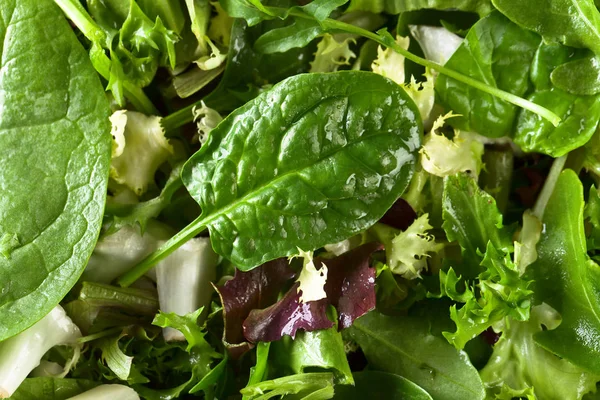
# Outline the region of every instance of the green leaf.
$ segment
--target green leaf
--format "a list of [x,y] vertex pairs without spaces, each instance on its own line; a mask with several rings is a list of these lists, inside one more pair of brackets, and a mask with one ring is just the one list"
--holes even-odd
[[184,183],[203,211],[200,221],[210,229],[212,245],[218,253],[230,259],[239,268],[246,270],[274,258],[296,254],[299,249],[314,249],[329,243],[335,243],[357,233],[376,222],[405,189],[412,174],[422,129],[418,110],[406,93],[393,82],[372,73],[346,71],[330,74],[313,74],[296,76],[288,79],[231,114],[212,131],[206,144],[185,165],[182,174]]
[[311,332],[299,331],[294,339],[288,336],[272,344],[274,355],[283,368],[289,368],[292,373],[299,374],[312,371],[316,368],[333,371],[336,379],[336,383],[347,385],[353,385],[354,381],[346,355],[341,334],[334,328],[314,331]]
[[463,261],[458,272],[468,279],[473,278],[481,272],[480,266],[489,242],[496,250],[508,253],[513,248],[512,235],[509,229],[502,224],[502,215],[497,208],[494,198],[478,187],[477,182],[465,173],[445,178],[442,202],[444,223],[443,227],[449,241],[458,241],[462,250]]
[[48,400],[67,400],[72,397],[98,386],[101,383],[88,380],[78,379],[53,378],[47,377],[39,377],[37,378],[28,378],[20,385],[18,389],[9,399],[12,400],[37,400],[41,399]]
[[433,398],[442,400],[483,399],[485,395],[484,388],[476,369],[472,366],[465,353],[457,350],[441,338],[431,334],[428,322],[421,318],[409,317],[390,317],[373,311],[356,320],[348,332],[364,352],[371,368],[400,375],[425,389]]
[[196,348],[212,352],[214,357],[220,357],[220,354],[213,352],[211,347],[204,337],[206,333],[197,323],[198,318],[202,314],[203,308],[201,308],[194,312],[183,316],[172,313],[166,313],[160,312],[156,315],[152,324],[164,328],[170,327],[179,330],[185,337],[188,344],[187,349],[188,353],[192,348]]
[[568,62],[559,66],[553,70],[551,75],[552,83],[558,88],[576,95],[595,95],[600,93],[600,59],[596,55],[583,58]]
[[[243,396],[252,399],[267,400],[274,397],[298,394],[295,398],[307,400],[312,399],[316,400],[332,398],[334,393],[333,384],[333,374],[326,372],[313,372],[287,376],[263,382],[252,386],[248,386],[240,391]],[[317,397],[308,397],[312,394]],[[324,394],[326,396],[320,397]]]
[[532,30],[540,34],[546,42],[556,42],[575,47],[588,48],[600,55],[600,14],[596,8],[593,0],[548,0],[532,1],[510,0],[492,0],[495,7],[514,22],[527,29]]
[[0,146],[2,153],[0,208],[2,212],[0,235],[17,235],[20,247],[13,247],[9,259],[0,256],[0,341],[19,333],[50,312],[74,285],[83,270],[95,244],[100,229],[106,192],[110,147],[109,107],[103,89],[86,53],[56,5],[52,1],[7,0],[0,4],[0,40],[4,45],[1,49],[4,68],[0,78],[0,91],[3,95],[0,117]]
[[325,20],[335,9],[347,3],[349,0],[313,0],[308,4],[302,7],[303,11],[321,21]]
[[[447,62],[445,67],[471,77],[488,85],[511,93],[517,96],[523,96],[529,88],[529,73],[531,64],[540,41],[539,36],[527,31],[512,23],[497,11],[483,18],[470,29],[463,43]],[[441,103],[449,109],[461,116],[447,120],[449,124],[457,128],[477,133],[489,137],[507,136],[512,132],[513,124],[517,114],[517,107],[497,97],[480,91],[445,75],[439,75],[435,87]]]
[[316,20],[300,18],[296,18],[293,24],[280,28],[272,30],[267,32],[257,39],[254,46],[257,51],[262,53],[269,54],[279,52],[284,52],[294,48],[299,48],[304,47],[310,43],[313,39],[325,32],[322,26]]
[[481,371],[481,376],[490,394],[494,394],[508,390],[517,392],[533,389],[536,399],[561,400],[580,400],[584,394],[595,389],[600,376],[588,372],[552,354],[535,343],[534,336],[545,329],[551,329],[559,322],[560,316],[546,304],[532,308],[531,319],[526,322],[508,320],[500,326],[501,335],[486,366]]
[[431,400],[432,398],[427,392],[417,385],[405,378],[401,376],[384,372],[366,370],[354,374],[355,386],[343,385],[339,385],[335,387],[335,395],[332,399],[345,400],[363,400],[367,398],[393,400]]
[[489,14],[493,9],[492,5],[490,0],[351,0],[348,11],[360,10],[378,13],[385,12],[389,14],[398,14],[409,11],[414,11],[424,9],[451,10],[457,10],[469,12],[475,12],[482,16]]
[[536,342],[552,352],[576,365],[595,373],[600,373],[600,351],[595,341],[589,339],[600,336],[600,267],[587,257],[583,224],[584,207],[583,188],[576,174],[571,170],[566,170],[561,173],[544,214],[544,228],[538,247],[538,260],[528,267],[528,271],[535,282],[535,294],[537,302],[546,302],[561,314],[562,322],[556,329],[543,331],[535,335]]
[[95,345],[101,350],[102,354],[101,358],[105,362],[107,366],[120,380],[127,381],[131,374],[133,358],[132,356],[128,356],[123,352],[119,346],[119,341],[125,335],[119,335],[112,337],[100,339]]

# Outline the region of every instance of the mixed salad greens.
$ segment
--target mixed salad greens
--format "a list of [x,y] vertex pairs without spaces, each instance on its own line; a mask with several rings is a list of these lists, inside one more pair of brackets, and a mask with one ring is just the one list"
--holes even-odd
[[0,22],[0,189],[0,399],[230,399],[299,399],[596,399],[600,380],[600,70],[600,14],[593,0],[0,0]]

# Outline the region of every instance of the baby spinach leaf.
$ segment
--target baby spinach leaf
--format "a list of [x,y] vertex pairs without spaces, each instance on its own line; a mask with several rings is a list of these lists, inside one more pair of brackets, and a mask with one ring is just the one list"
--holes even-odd
[[65,295],[78,279],[94,247],[101,225],[106,192],[110,154],[110,125],[108,119],[110,111],[102,86],[84,50],[57,6],[51,0],[7,0],[0,4],[0,37],[2,56],[0,127],[0,143],[2,166],[0,173],[2,188],[0,192],[0,235],[16,235],[18,246],[12,246],[9,257],[0,257],[0,341],[20,332],[47,314]]
[[494,6],[510,19],[524,28],[534,31],[540,34],[546,42],[556,42],[575,47],[590,48],[595,54],[600,54],[600,14],[596,8],[593,0],[547,0],[533,1],[511,0],[492,0]]
[[373,369],[401,375],[423,388],[434,398],[442,400],[465,399],[483,399],[485,395],[484,387],[476,370],[469,361],[465,353],[454,348],[444,339],[431,334],[428,322],[422,318],[408,317],[389,317],[374,311],[356,320],[349,330],[351,338],[357,342],[365,354],[370,365]]
[[[512,23],[497,11],[483,18],[471,28],[464,41],[444,66],[471,77],[486,84],[506,91],[518,96],[523,96],[529,88],[529,74],[531,63],[540,41],[539,36],[527,31]],[[435,87],[441,103],[461,116],[448,120],[448,123],[460,129],[471,131],[490,137],[499,137],[511,134],[518,107],[497,97],[460,82],[445,75],[439,75]]]
[[[541,43],[534,58],[531,69],[531,79],[536,90],[528,96],[528,100],[546,107],[562,117],[561,121],[557,126],[547,123],[532,113],[524,110],[519,111],[513,140],[524,150],[530,152],[540,152],[557,157],[561,156],[588,142],[595,131],[600,117],[600,95],[588,96],[579,96],[569,93],[555,86],[555,72],[565,65],[576,63],[577,61],[566,63],[573,55],[573,49],[557,44],[549,44]],[[581,77],[572,77],[569,79],[581,79]]]
[[584,205],[582,184],[576,174],[571,170],[565,170],[560,176],[544,214],[544,223],[545,227],[538,245],[538,260],[529,267],[527,272],[534,280],[534,292],[538,302],[545,302],[554,308],[561,314],[562,320],[558,328],[537,333],[534,338],[540,345],[576,365],[595,373],[600,373],[600,349],[595,338],[600,336],[600,267],[586,256],[586,252],[583,219]]
[[573,94],[578,95],[594,95],[600,93],[600,59],[596,56],[590,56],[565,63],[559,66],[552,72],[551,76],[552,82],[556,87]]
[[404,12],[426,9],[447,10],[457,10],[469,12],[475,12],[482,16],[489,14],[493,9],[492,5],[490,0],[352,0],[349,7],[349,11],[354,10],[360,10],[378,13],[385,12],[391,14],[400,14]]
[[313,74],[291,77],[232,113],[212,132],[207,142],[184,166],[182,178],[191,195],[202,207],[202,224],[210,229],[213,248],[241,269],[246,270],[274,258],[295,254],[299,249],[312,249],[344,239],[375,223],[404,191],[412,174],[417,150],[420,142],[421,123],[416,106],[405,92],[391,81],[373,73],[346,71],[333,74]]

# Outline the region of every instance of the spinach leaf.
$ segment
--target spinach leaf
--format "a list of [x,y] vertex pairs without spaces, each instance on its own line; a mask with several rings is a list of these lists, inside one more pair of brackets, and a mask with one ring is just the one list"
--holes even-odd
[[301,249],[313,249],[345,239],[375,223],[405,190],[413,173],[423,125],[417,107],[404,90],[393,82],[374,73],[354,71],[343,71],[338,73],[300,75],[289,78],[232,113],[215,128],[202,148],[183,165],[182,178],[189,192],[202,208],[201,216],[118,281],[127,286],[149,267],[206,227],[210,230],[213,249],[244,271],[275,258],[295,254]]
[[593,0],[547,0],[533,1],[511,0],[492,0],[495,7],[510,19],[524,28],[534,31],[540,34],[546,42],[556,42],[575,47],[590,48],[595,54],[600,54],[600,14],[596,8]]
[[20,385],[18,389],[10,398],[10,400],[36,400],[40,399],[49,400],[65,400],[98,386],[100,383],[88,380],[80,379],[50,378],[51,377],[39,377],[35,378],[28,378]]
[[527,273],[534,279],[535,295],[538,303],[545,302],[554,308],[561,314],[562,320],[558,328],[537,333],[534,338],[538,344],[576,365],[595,373],[600,373],[600,349],[595,338],[600,336],[600,267],[587,257],[583,221],[584,205],[582,184],[576,174],[571,170],[565,170],[561,174],[544,213],[544,221],[545,227],[538,245],[538,260],[528,267]]
[[[483,18],[471,28],[462,44],[444,66],[471,77],[490,86],[504,90],[518,96],[523,96],[529,89],[529,74],[531,63],[540,41],[539,36],[527,31],[512,23],[497,11]],[[506,136],[511,134],[517,112],[516,106],[490,94],[482,92],[445,75],[439,75],[435,87],[441,103],[461,116],[449,119],[448,123],[457,128],[478,133],[490,137]]]
[[[548,123],[530,112],[521,110],[518,117],[513,140],[524,150],[530,152],[540,152],[557,157],[561,156],[587,143],[595,131],[600,117],[600,95],[588,96],[578,96],[564,91],[554,86],[556,70],[560,71],[561,66],[576,63],[576,61],[563,64],[573,56],[573,50],[558,44],[549,44],[541,43],[534,58],[531,69],[531,79],[536,90],[528,96],[528,100],[546,107],[562,117],[561,122],[556,126]],[[579,77],[571,77],[568,79],[582,79]]]
[[583,58],[568,62],[559,66],[552,72],[551,76],[552,82],[556,87],[573,94],[578,95],[594,95],[600,93],[600,59],[596,56],[589,56]]
[[110,154],[109,115],[110,111],[103,89],[86,53],[56,5],[51,0],[7,0],[0,4],[0,38],[3,64],[0,85],[2,104],[0,111],[0,147],[2,154],[0,205],[0,236],[9,235],[17,238],[8,257],[0,257],[0,341],[20,332],[50,312],[76,282],[93,250],[101,225],[106,192]]
[[405,378],[401,376],[384,372],[367,370],[354,374],[355,386],[343,385],[336,386],[334,399],[343,400],[362,400],[366,398],[397,400],[403,400],[407,399],[416,400],[431,400],[432,398],[427,392],[417,385]]
[[389,317],[374,311],[356,320],[348,332],[351,337],[361,347],[372,369],[398,374],[415,383],[427,391],[433,398],[442,400],[463,399],[483,399],[485,395],[484,388],[476,369],[472,366],[465,353],[457,350],[442,338],[432,335],[429,324],[423,318],[407,317]]

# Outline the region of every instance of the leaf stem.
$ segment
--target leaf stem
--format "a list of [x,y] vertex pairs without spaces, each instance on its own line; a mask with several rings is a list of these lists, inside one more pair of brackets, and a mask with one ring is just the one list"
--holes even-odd
[[164,259],[189,240],[195,237],[195,236],[206,228],[205,222],[206,218],[200,216],[166,242],[158,249],[152,253],[130,270],[117,279],[117,283],[122,287],[128,287],[152,268],[160,261]]
[[106,39],[106,34],[95,22],[78,0],[54,0],[57,5],[62,9],[65,14],[77,27],[86,37],[86,38],[92,42],[99,42],[103,44]]
[[567,159],[567,155],[555,159],[552,165],[543,187],[537,199],[533,209],[531,213],[541,221],[543,221],[543,214],[550,198],[554,191],[554,189],[565,164]]
[[[391,36],[387,37],[383,34],[377,34],[353,25],[336,20],[328,19],[321,23],[328,30],[338,30],[359,35],[372,40],[383,46],[390,48],[415,63],[437,71],[458,81],[466,84],[484,92],[539,115],[556,126],[561,122],[561,118],[551,111],[539,105],[513,94],[491,86],[431,61],[420,57],[404,49],[394,41]],[[307,14],[293,10],[289,14],[301,18],[310,18]]]

